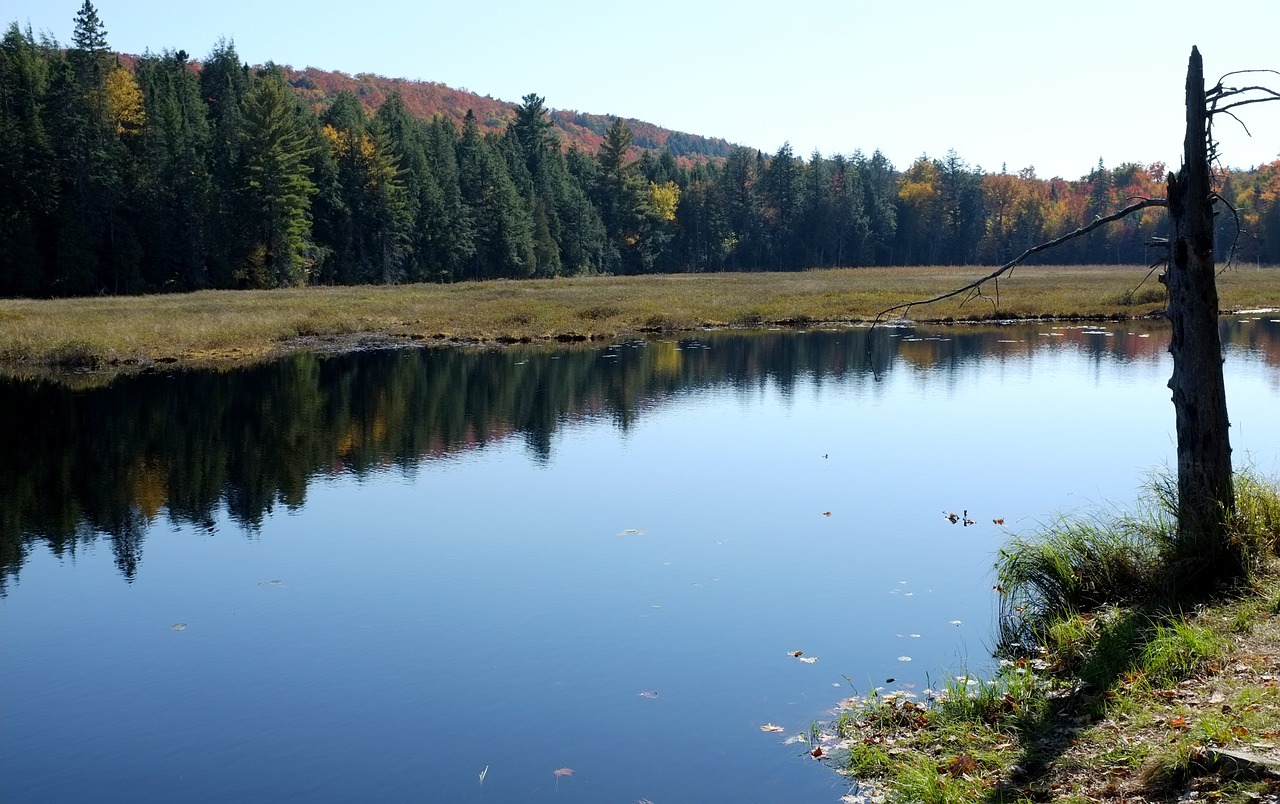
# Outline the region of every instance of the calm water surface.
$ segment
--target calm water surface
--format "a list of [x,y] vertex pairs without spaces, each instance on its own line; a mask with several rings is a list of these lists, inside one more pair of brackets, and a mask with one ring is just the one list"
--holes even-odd
[[[1173,463],[1173,423],[1164,327],[1130,323],[1100,327],[1025,326],[877,331],[832,332],[723,334],[565,350],[400,350],[296,358],[239,372],[151,374],[72,391],[39,382],[0,384],[0,592],[0,797],[7,801],[683,801],[834,802],[847,790],[841,779],[785,740],[823,718],[850,686],[925,686],[940,673],[988,667],[994,599],[988,567],[1001,541],[1063,511],[1132,500],[1147,473]],[[1223,322],[1234,456],[1266,473],[1280,471],[1280,323],[1266,316]],[[942,514],[965,511],[977,525],[951,525]]]

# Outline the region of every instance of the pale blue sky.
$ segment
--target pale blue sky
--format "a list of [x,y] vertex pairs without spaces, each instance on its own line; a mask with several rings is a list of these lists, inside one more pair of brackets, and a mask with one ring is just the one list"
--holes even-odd
[[[596,0],[441,2],[437,0],[368,0],[336,3],[319,0],[219,0],[184,4],[170,0],[97,0],[111,47],[128,52],[182,48],[202,58],[222,35],[234,41],[242,59],[436,81],[514,102],[530,91],[546,96],[548,106],[632,117],[773,152],[787,140],[798,154],[883,150],[900,168],[922,153],[940,157],[953,147],[967,163],[992,171],[1035,166],[1039,175],[1077,178],[1098,163],[1165,161],[1175,167],[1181,152],[1184,67],[1192,44],[1200,46],[1210,83],[1231,69],[1280,67],[1280,1],[1242,0],[1211,4],[1201,0],[1040,2],[1028,0],[969,2],[826,0],[656,0],[618,5]],[[1219,128],[1224,163],[1246,167],[1280,157],[1280,103],[1243,108],[1252,139],[1227,119]],[[68,42],[80,0],[4,0],[0,16]],[[1213,7],[1210,21],[1191,17]]]

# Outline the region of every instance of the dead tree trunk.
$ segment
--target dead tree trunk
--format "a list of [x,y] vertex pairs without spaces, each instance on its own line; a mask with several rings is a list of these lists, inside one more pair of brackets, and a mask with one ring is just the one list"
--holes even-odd
[[1183,165],[1176,175],[1169,175],[1167,199],[1173,228],[1168,269],[1162,279],[1169,291],[1168,315],[1172,326],[1173,373],[1169,385],[1175,410],[1177,446],[1178,539],[1181,554],[1198,565],[1195,574],[1209,583],[1237,572],[1227,538],[1227,521],[1234,507],[1228,419],[1223,376],[1214,257],[1213,192],[1211,183],[1207,133],[1208,116],[1201,55],[1193,47],[1186,82],[1186,120]]

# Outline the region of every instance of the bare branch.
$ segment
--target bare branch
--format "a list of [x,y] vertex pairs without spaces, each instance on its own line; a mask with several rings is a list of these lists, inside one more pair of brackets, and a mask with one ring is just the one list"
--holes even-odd
[[996,280],[1035,254],[1055,247],[1143,209],[1154,207],[1168,207],[1167,199],[1147,199],[1141,200],[1107,216],[1101,216],[1088,224],[1059,237],[1032,247],[992,272],[972,282],[943,294],[928,299],[903,303],[886,309],[880,312],[873,323],[873,328],[888,314],[898,311],[904,311],[916,306],[931,304],[967,293],[981,294],[981,287],[988,282],[995,282],[998,291]]
[[1226,105],[1219,108],[1214,108],[1209,111],[1210,115],[1227,111],[1227,110],[1246,105],[1268,102],[1280,101],[1280,93],[1276,93],[1274,97],[1256,98],[1238,101]]
[[[1226,113],[1230,117],[1236,121],[1240,125],[1247,135],[1251,137],[1252,135],[1246,124],[1232,112],[1223,109],[1217,111]],[[1215,145],[1215,154],[1216,152],[1216,143]]]
[[1213,201],[1222,204],[1231,212],[1234,222],[1234,233],[1231,245],[1228,251],[1228,256],[1227,261],[1222,270],[1224,271],[1234,266],[1236,262],[1236,258],[1238,254],[1238,243],[1243,230],[1238,212],[1233,205],[1218,193],[1214,192],[1212,196]]
[[1251,92],[1258,92],[1273,95],[1280,96],[1276,91],[1268,87],[1262,86],[1249,86],[1245,87],[1220,88],[1220,90],[1209,97],[1211,105],[1222,99]]
[[1220,87],[1226,78],[1234,75],[1260,73],[1264,73],[1280,75],[1280,70],[1270,69],[1247,69],[1228,72],[1221,77],[1218,82],[1218,86]]

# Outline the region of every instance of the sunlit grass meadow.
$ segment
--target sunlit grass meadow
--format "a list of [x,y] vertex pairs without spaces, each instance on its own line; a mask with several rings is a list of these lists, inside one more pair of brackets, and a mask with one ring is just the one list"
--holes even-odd
[[[456,341],[527,341],[613,338],[637,332],[690,330],[704,327],[794,325],[868,321],[886,308],[943,293],[983,275],[988,268],[960,267],[835,269],[800,272],[670,275],[381,286],[322,287],[258,291],[206,291],[188,294],[46,300],[0,300],[0,365],[87,367],[161,361],[203,362],[254,358],[305,339],[356,338]],[[1068,267],[1021,267],[997,286],[987,286],[985,298],[959,298],[909,310],[906,316],[918,321],[1048,317],[1124,318],[1150,315],[1164,308],[1164,290],[1143,266],[1072,266]],[[1228,310],[1280,305],[1280,268],[1240,267],[1219,276],[1221,307]]]

